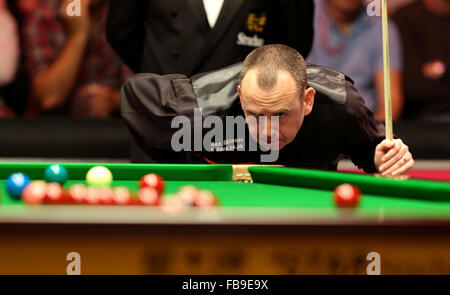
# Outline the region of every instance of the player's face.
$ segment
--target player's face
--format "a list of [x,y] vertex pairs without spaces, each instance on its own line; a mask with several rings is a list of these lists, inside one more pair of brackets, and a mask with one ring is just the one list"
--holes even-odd
[[247,74],[238,90],[240,95],[242,107],[245,114],[251,136],[260,143],[263,147],[273,149],[281,149],[294,140],[303,123],[304,117],[311,112],[314,100],[315,91],[312,88],[299,91],[296,82],[288,72],[282,71],[278,73],[278,80],[276,85],[270,90],[263,90],[258,86],[256,70],[250,70]]

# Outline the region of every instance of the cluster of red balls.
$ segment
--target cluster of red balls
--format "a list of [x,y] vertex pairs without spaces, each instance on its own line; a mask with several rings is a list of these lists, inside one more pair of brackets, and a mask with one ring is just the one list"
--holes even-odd
[[155,174],[150,174],[143,176],[139,183],[139,191],[135,195],[131,190],[124,186],[112,187],[107,186],[101,187],[90,186],[83,184],[75,184],[71,186],[66,190],[61,184],[55,183],[47,183],[43,181],[35,181],[29,184],[23,192],[22,199],[28,204],[67,204],[90,205],[135,205],[156,206],[160,205],[161,200],[165,185],[164,180],[159,176]]
[[35,181],[29,184],[23,192],[23,200],[28,204],[62,204],[85,205],[153,206],[161,206],[163,210],[170,212],[178,212],[189,206],[204,208],[210,207],[214,207],[218,205],[218,199],[216,195],[210,191],[206,190],[201,190],[193,186],[185,186],[179,189],[177,193],[163,198],[163,194],[165,189],[165,182],[161,176],[152,173],[142,177],[139,182],[138,193],[136,194],[124,186],[113,187],[107,186],[101,187],[91,186],[83,184],[75,184],[71,186],[66,190],[61,184],[55,183],[49,183],[42,181]]

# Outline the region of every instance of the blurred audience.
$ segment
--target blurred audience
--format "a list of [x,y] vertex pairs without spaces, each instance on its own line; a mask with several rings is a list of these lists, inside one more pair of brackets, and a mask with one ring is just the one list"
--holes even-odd
[[[0,72],[0,87],[7,85],[13,80],[17,66],[19,54],[19,40],[16,23],[13,17],[8,10],[7,4],[5,0],[0,0]],[[14,112],[8,107],[2,97],[0,95],[0,118],[9,117],[13,116]]]
[[10,82],[13,78],[16,70],[19,53],[19,45],[17,31],[17,27],[14,19],[8,10],[5,0],[0,0],[0,53],[0,65],[1,63],[0,72],[0,87]]
[[11,82],[5,86],[0,88],[0,96],[2,96],[5,102],[16,116],[22,116],[26,108],[30,91],[30,84],[31,84],[25,60],[23,39],[21,35],[23,24],[24,15],[22,11],[21,6],[28,2],[37,0],[6,0],[9,9],[17,24],[18,29],[17,29],[19,40],[20,54],[15,76]]
[[424,0],[415,2],[401,9],[394,14],[393,19],[399,28],[404,46],[405,94],[406,99],[404,115],[404,119],[417,119],[450,122],[450,76],[449,72],[450,60],[450,0]]
[[104,30],[107,7],[107,0],[82,0],[80,8],[81,16],[69,16],[68,6],[77,2],[61,0],[23,0],[22,8],[25,15],[23,33],[25,48],[24,52],[28,70],[32,79],[32,91],[27,115],[89,117],[106,118],[117,114],[120,106],[120,88],[122,83],[131,73],[122,63],[107,43]]
[[[351,77],[355,82],[356,87],[361,93],[368,108],[373,111],[378,119],[384,121],[385,117],[384,104],[384,86],[382,36],[382,26],[380,17],[372,17],[367,14],[363,0],[316,0],[315,21],[315,38],[312,51],[308,58],[308,62],[336,69]],[[402,85],[402,70],[401,41],[395,24],[390,22],[389,33],[390,47],[391,69],[392,115],[394,120],[398,120],[401,116],[404,102]]]
[[[394,13],[399,9],[402,7],[411,3],[419,0],[389,0],[388,2],[387,0],[388,8],[388,13],[390,14]],[[374,0],[370,0],[368,1],[372,1]],[[380,1],[382,0],[378,0],[376,1]]]
[[[391,14],[393,13],[401,7],[411,3],[412,2],[417,1],[419,0],[388,0],[387,3],[388,9],[388,13]],[[367,5],[374,3],[376,1],[379,8],[381,8],[381,1],[383,0],[364,0],[364,4]]]

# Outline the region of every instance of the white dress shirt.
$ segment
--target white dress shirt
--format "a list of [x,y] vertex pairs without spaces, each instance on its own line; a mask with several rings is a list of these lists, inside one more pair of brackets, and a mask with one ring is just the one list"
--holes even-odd
[[203,0],[204,7],[206,12],[209,24],[212,29],[215,25],[222,9],[223,4],[224,0]]

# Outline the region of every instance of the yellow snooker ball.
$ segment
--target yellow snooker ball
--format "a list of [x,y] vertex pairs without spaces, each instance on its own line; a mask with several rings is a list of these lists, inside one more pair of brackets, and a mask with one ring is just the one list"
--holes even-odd
[[98,166],[91,168],[88,172],[86,176],[86,180],[89,186],[100,187],[104,187],[111,186],[113,180],[113,176],[111,172],[108,168],[101,166]]

